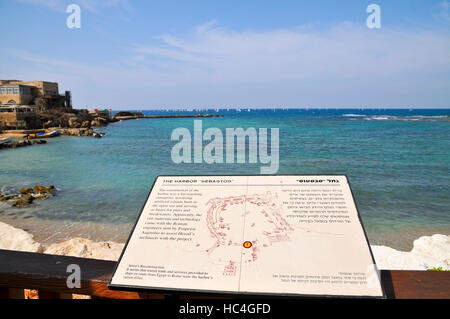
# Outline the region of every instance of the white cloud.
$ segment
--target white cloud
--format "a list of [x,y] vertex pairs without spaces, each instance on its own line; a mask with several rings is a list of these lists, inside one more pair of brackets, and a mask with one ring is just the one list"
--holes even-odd
[[[330,29],[317,31],[313,28],[296,28],[265,31],[237,31],[219,27],[213,23],[208,23],[183,34],[166,34],[159,37],[151,45],[143,43],[130,46],[130,54],[122,60],[90,64],[79,61],[66,61],[49,56],[44,58],[29,54],[14,54],[32,65],[31,69],[38,74],[46,74],[46,78],[55,77],[74,90],[74,102],[81,96],[81,105],[93,102],[117,106],[164,106],[183,105],[240,106],[244,104],[251,106],[272,105],[313,106],[447,106],[450,96],[450,38],[448,33],[424,32],[388,29],[372,30],[348,23],[339,24]],[[17,68],[7,76],[30,78],[25,74],[32,71],[17,72]]]
[[212,24],[197,27],[195,32],[181,36],[165,35],[160,38],[162,43],[157,46],[138,45],[133,48],[133,52],[140,55],[147,55],[147,60],[162,59],[174,65],[180,74],[197,70],[197,77],[194,81],[201,80],[223,82],[243,81],[248,82],[270,82],[276,80],[284,80],[328,78],[349,78],[382,77],[401,75],[413,75],[418,72],[427,73],[450,70],[450,39],[447,34],[438,34],[429,32],[415,33],[399,30],[390,30],[386,28],[376,31],[347,23],[337,26],[325,32],[317,32],[301,29],[284,29],[260,32],[248,30],[240,32],[219,28],[214,28]]
[[441,19],[447,22],[450,22],[450,3],[446,0],[445,0],[440,3],[440,8],[441,10],[439,16]]

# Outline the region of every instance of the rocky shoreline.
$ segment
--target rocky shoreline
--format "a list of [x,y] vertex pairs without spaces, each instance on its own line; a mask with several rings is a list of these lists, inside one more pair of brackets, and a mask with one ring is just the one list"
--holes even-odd
[[[21,138],[28,134],[43,133],[49,133],[53,131],[58,131],[63,136],[89,137],[101,138],[105,134],[95,132],[94,128],[104,127],[111,123],[125,120],[146,119],[173,118],[200,118],[223,117],[223,115],[200,114],[190,115],[154,115],[146,116],[139,112],[119,112],[112,116],[103,116],[90,113],[86,110],[78,110],[74,109],[69,112],[57,112],[57,111],[41,113],[39,115],[41,126],[23,130],[8,130],[0,131],[0,138],[5,138],[10,137]],[[7,148],[14,148],[39,144],[46,144],[45,140],[34,141],[22,140],[3,144],[0,144],[0,149]]]
[[17,193],[13,193],[3,194],[0,189],[0,202],[3,201],[10,203],[12,207],[22,208],[30,206],[35,199],[44,199],[51,196],[55,195],[57,190],[53,185],[45,187],[40,185],[37,185],[32,188],[28,187],[23,188]]
[[22,140],[18,141],[12,141],[14,142],[0,144],[0,149],[9,149],[7,148],[13,149],[22,147],[36,145],[45,144],[48,142],[45,140],[31,140],[33,141],[27,140]]
[[61,128],[86,128],[106,126],[111,122],[116,121],[108,116],[103,116],[96,114],[92,114],[85,110],[78,110],[74,109],[69,112],[51,112],[41,113],[40,117],[42,124],[42,128],[45,129],[58,127]]
[[[0,249],[25,251],[78,257],[98,259],[117,261],[125,244],[110,241],[96,242],[88,239],[80,238],[76,238],[52,244],[47,247],[35,241],[32,234],[4,223],[0,222]],[[379,269],[400,270],[430,270],[435,269],[450,270],[450,235],[436,234],[432,236],[423,236],[415,240],[413,245],[413,249],[409,252],[401,251],[385,246],[371,245],[373,254]]]
[[52,244],[46,247],[40,243],[35,241],[33,235],[25,231],[2,222],[0,222],[0,249],[44,253],[56,255],[72,256],[77,257],[117,261],[125,244],[108,241],[102,242],[95,242],[91,240],[82,238],[73,238],[69,240]]

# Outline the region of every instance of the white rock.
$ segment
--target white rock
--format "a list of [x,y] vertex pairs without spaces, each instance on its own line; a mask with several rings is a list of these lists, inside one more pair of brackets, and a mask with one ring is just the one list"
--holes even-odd
[[[377,265],[379,269],[402,270],[426,270],[432,268],[450,269],[450,236],[444,235],[435,235],[431,236],[423,236],[414,241],[414,247],[411,252],[407,252],[399,251],[389,247],[375,245],[371,246]],[[75,238],[60,243],[52,244],[44,253],[59,255],[63,255],[117,261],[124,247],[124,244],[112,242],[94,242],[90,240],[81,238]],[[33,236],[25,231],[0,222],[0,249],[14,250],[34,252],[42,252],[43,248],[40,244],[34,241]]]
[[43,247],[38,242],[34,241],[33,237],[34,236],[21,229],[16,228],[7,224],[0,222],[0,249],[21,251],[36,252],[43,252]]
[[372,250],[378,269],[399,270],[425,270],[436,267],[441,267],[444,269],[450,269],[450,267],[438,259],[415,252],[402,252],[386,246],[378,246],[374,245],[371,246]]
[[70,256],[117,261],[119,258],[124,246],[124,244],[117,243],[113,242],[94,242],[90,240],[81,238],[73,238],[73,239],[59,243],[53,244],[49,246],[45,253],[49,254]]
[[443,235],[439,234],[436,234],[432,236],[423,236],[415,240],[413,244],[414,247],[411,252],[418,253],[423,255],[432,257],[440,261],[449,266],[450,266],[450,236]]

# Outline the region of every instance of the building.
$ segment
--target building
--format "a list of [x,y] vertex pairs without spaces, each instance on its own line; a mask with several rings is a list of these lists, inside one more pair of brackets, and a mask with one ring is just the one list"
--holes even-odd
[[66,90],[64,95],[60,95],[59,92],[58,83],[54,82],[40,81],[30,81],[8,80],[0,80],[0,104],[9,105],[35,105],[39,111],[43,111],[55,109],[72,109],[71,98],[71,92]]
[[0,129],[10,130],[25,129],[33,129],[42,127],[42,123],[38,113],[37,112],[37,108],[32,106],[12,105],[7,106],[0,106]]
[[28,105],[34,100],[34,96],[37,94],[34,87],[20,84],[5,84],[0,86],[0,104],[4,104],[15,105],[17,104],[22,105]]

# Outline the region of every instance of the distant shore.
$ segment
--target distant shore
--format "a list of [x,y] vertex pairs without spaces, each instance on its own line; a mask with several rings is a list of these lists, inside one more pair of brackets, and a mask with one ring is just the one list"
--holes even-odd
[[141,119],[180,118],[214,118],[212,117],[222,118],[224,115],[216,114],[205,114],[183,115],[145,115],[134,112],[121,112],[124,113],[129,113],[129,115],[118,116],[114,115],[109,119],[96,120],[96,124],[103,124],[100,126],[73,127],[69,124],[78,122],[76,120],[68,122],[68,127],[51,127],[35,129],[7,130],[0,131],[0,138],[6,138],[11,137],[16,138],[22,138],[28,134],[48,133],[53,131],[57,131],[61,133],[61,135],[68,136],[91,136],[94,134],[94,130],[105,126],[109,123],[121,121]]
[[170,118],[207,118],[218,117],[220,118],[224,116],[219,114],[212,115],[214,114],[197,114],[193,115],[153,115],[133,116],[114,116],[114,119],[119,120],[129,120],[145,118],[146,119]]

